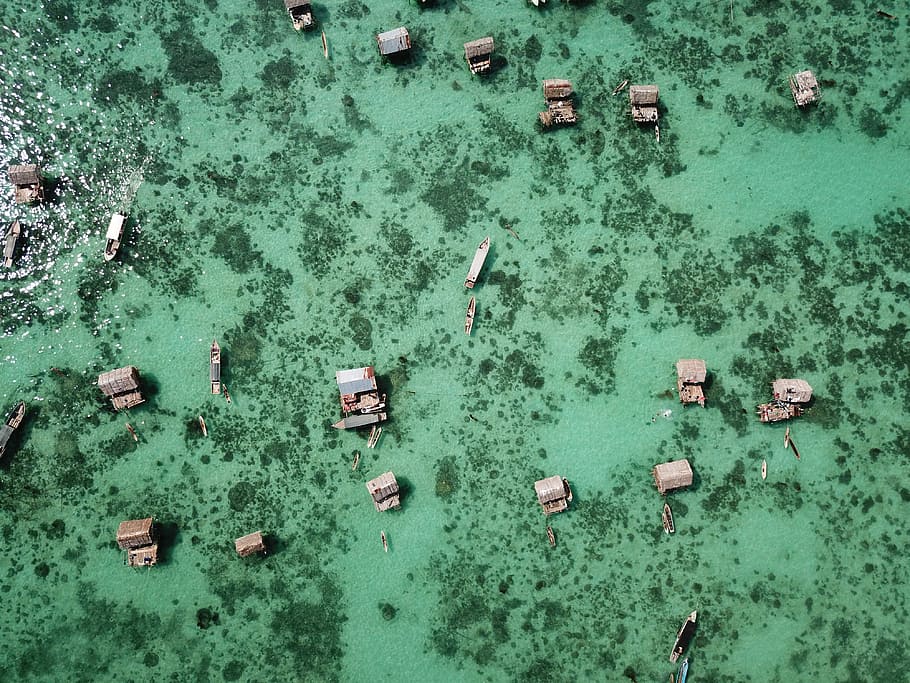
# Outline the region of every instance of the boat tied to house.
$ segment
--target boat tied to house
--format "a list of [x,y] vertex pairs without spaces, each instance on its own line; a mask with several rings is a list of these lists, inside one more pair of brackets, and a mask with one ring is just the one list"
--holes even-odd
[[469,302],[467,309],[465,321],[465,331],[466,335],[470,335],[473,327],[476,307],[476,298],[472,296]]
[[687,647],[694,635],[697,616],[697,611],[693,611],[688,616],[682,626],[678,631],[674,645],[670,655],[670,661],[675,663]]
[[670,506],[666,503],[664,503],[662,515],[662,522],[665,533],[670,534],[675,533],[675,524]]
[[210,360],[210,369],[211,391],[213,395],[221,393],[221,350],[216,340],[213,340],[211,347]]
[[790,443],[790,428],[791,427],[787,426],[784,437],[784,448],[786,449],[789,447]]
[[765,480],[767,476],[767,463],[765,459],[763,459],[761,467],[761,474],[762,480]]
[[613,97],[620,93],[625,89],[629,82],[629,80],[625,79],[614,88],[611,94]]
[[103,257],[105,261],[111,261],[116,255],[119,249],[122,240],[126,216],[120,213],[114,213],[107,228],[106,239],[106,244]]
[[387,537],[383,529],[381,532],[381,539],[384,551],[387,553],[388,551],[388,544]]
[[198,422],[200,427],[203,434],[203,436],[207,437],[207,427],[204,419],[202,415],[198,415]]
[[227,403],[229,404],[233,403],[227,387],[224,383],[221,386]]
[[488,254],[490,245],[490,238],[488,235],[479,245],[476,251],[464,283],[465,288],[473,288],[475,285]]
[[352,471],[356,470],[359,464],[361,456],[359,449],[358,451],[355,451],[355,452],[352,464]]
[[556,542],[555,533],[551,526],[547,525],[546,531],[550,547],[556,547]]
[[130,423],[126,423],[126,426],[125,424],[127,430],[131,435],[135,442],[138,442],[138,436],[135,430]]

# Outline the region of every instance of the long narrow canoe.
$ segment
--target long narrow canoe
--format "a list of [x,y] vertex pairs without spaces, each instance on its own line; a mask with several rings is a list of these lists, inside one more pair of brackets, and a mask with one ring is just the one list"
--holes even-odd
[[221,351],[217,341],[213,340],[211,348],[210,374],[211,384],[211,394],[221,394]]
[[21,233],[21,226],[19,220],[14,220],[9,226],[5,235],[5,241],[3,251],[3,265],[8,268],[12,266],[17,243]]
[[467,310],[465,321],[465,333],[470,336],[471,333],[475,316],[476,305],[476,301],[475,297],[471,297],[468,305]]

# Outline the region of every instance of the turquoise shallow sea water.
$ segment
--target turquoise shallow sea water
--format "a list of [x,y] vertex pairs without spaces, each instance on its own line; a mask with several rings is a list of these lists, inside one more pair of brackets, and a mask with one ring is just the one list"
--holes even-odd
[[[389,0],[316,3],[331,55],[324,60],[319,32],[296,34],[279,0],[144,3],[11,0],[0,7],[0,163],[41,163],[49,180],[49,202],[24,209],[3,189],[2,220],[21,219],[25,236],[15,267],[0,273],[0,409],[26,400],[27,417],[0,469],[0,680],[666,681],[674,634],[690,610],[700,611],[691,650],[690,681],[907,681],[907,541],[908,265],[908,17],[904,10],[860,2],[554,2],[539,10],[518,0],[441,0],[429,8]],[[374,364],[392,410],[377,449],[366,450],[366,434],[331,429],[339,415],[334,370]],[[760,425],[753,412],[776,377],[804,377],[816,390],[808,412],[791,425],[802,459],[783,449],[783,425]],[[119,521],[154,515],[162,530],[163,560],[152,570],[128,570],[113,540]],[[543,78],[569,78],[577,91],[578,125],[543,133],[537,126]],[[137,365],[149,401],[125,415],[113,413],[93,383],[101,371]],[[664,535],[651,467],[684,456],[694,465],[695,485],[670,496],[678,533]],[[610,93],[625,78],[661,86],[661,140],[630,122],[627,96]],[[576,496],[570,510],[550,519],[559,543],[551,550],[532,484],[555,473],[569,478]],[[706,359],[708,408],[682,407],[674,394],[678,358]],[[488,234],[493,248],[478,284],[475,332],[464,336],[465,276],[475,247]],[[363,483],[391,469],[406,489],[401,511],[375,513]],[[786,76],[806,67],[819,75],[824,100],[804,113],[793,107]],[[382,63],[372,36],[404,24],[416,47],[408,63]],[[486,35],[496,39],[494,74],[472,78],[463,60],[462,43]],[[208,393],[208,351],[219,340],[233,404]],[[118,208],[129,214],[124,243],[114,262],[101,260],[107,221]],[[273,553],[240,560],[232,539],[260,528],[270,537]]]

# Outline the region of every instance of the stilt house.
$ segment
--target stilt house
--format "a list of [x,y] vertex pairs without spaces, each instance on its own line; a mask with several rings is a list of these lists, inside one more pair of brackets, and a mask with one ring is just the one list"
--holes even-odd
[[706,365],[704,360],[694,359],[681,359],[676,363],[677,373],[677,383],[680,399],[683,404],[696,403],[704,407],[705,403],[703,384],[706,379]]
[[345,429],[378,423],[387,419],[387,413],[382,411],[386,406],[386,395],[380,396],[376,382],[374,368],[370,366],[360,368],[337,371],[336,378],[340,394],[340,400],[343,418],[334,424],[334,428]]
[[491,58],[494,48],[494,42],[492,37],[484,37],[464,44],[465,56],[467,62],[470,70],[473,74],[479,74],[488,72],[491,68]]
[[659,97],[659,90],[657,85],[631,85],[629,89],[631,106],[632,119],[637,123],[657,125],[659,116],[657,105]]
[[801,108],[813,103],[817,103],[821,97],[820,88],[817,79],[811,70],[805,70],[789,76],[789,83],[792,95],[796,106]]
[[577,122],[577,115],[574,108],[574,93],[571,82],[565,79],[545,79],[543,83],[543,92],[547,110],[539,113],[539,119],[542,125],[547,128],[553,125],[565,125]]
[[293,25],[296,30],[307,30],[313,28],[315,24],[310,0],[284,0],[286,9],[292,20]]
[[98,386],[106,396],[110,397],[115,410],[129,409],[144,402],[139,386],[139,370],[133,366],[126,367],[99,374],[97,382]]
[[398,483],[393,473],[389,471],[366,483],[366,487],[372,497],[376,510],[380,512],[392,509],[396,509],[400,508],[400,491]]
[[156,540],[156,532],[153,517],[143,519],[120,522],[117,533],[117,543],[120,548],[127,551],[127,564],[132,567],[147,566],[154,566],[157,562],[158,546]]
[[4,423],[0,428],[0,460],[5,455],[8,444],[13,435],[20,425],[25,415],[26,410],[25,403],[20,400],[8,414]]
[[802,404],[808,403],[812,397],[812,387],[803,379],[778,379],[771,383],[774,397],[771,402],[759,405],[757,410],[760,422],[767,423],[779,422],[801,416],[803,412]]
[[14,187],[14,195],[16,204],[30,204],[43,200],[43,188],[40,168],[36,165],[11,165],[8,170],[9,178]]
[[561,512],[567,509],[569,503],[573,500],[573,496],[568,480],[557,475],[535,482],[535,490],[539,502],[545,515]]
[[235,540],[235,547],[236,551],[240,557],[246,557],[252,554],[266,551],[266,546],[261,530],[239,538]]
[[683,459],[657,465],[653,468],[652,473],[657,488],[660,493],[664,494],[669,491],[690,486],[693,481],[693,472],[690,464],[687,459]]
[[376,38],[381,56],[386,57],[392,57],[404,55],[412,48],[408,30],[404,27],[400,27],[395,29],[378,34]]

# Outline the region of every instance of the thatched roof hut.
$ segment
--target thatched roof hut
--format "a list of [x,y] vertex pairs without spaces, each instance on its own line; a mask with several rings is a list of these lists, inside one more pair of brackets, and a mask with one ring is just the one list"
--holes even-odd
[[545,515],[561,512],[568,508],[568,504],[572,501],[573,497],[571,489],[567,480],[560,476],[556,475],[535,482],[535,490],[539,502]]
[[313,16],[311,4],[310,0],[284,0],[285,7],[292,20],[295,30],[309,29],[315,26],[315,21]]
[[804,379],[777,379],[772,382],[772,388],[775,400],[791,403],[806,403],[810,401],[812,397],[812,388]]
[[41,171],[37,165],[11,165],[8,170],[9,179],[14,186],[14,196],[16,203],[26,204],[41,200],[43,197]]
[[543,84],[543,92],[547,108],[544,112],[539,113],[540,123],[545,127],[549,127],[555,124],[563,125],[577,122],[577,114],[574,109],[573,97],[574,93],[571,82],[565,79],[544,79]]
[[690,464],[687,459],[683,459],[657,465],[653,468],[652,473],[658,491],[662,494],[675,489],[686,487],[691,485],[693,481],[693,472]]
[[376,38],[381,56],[390,56],[402,53],[411,49],[411,43],[408,31],[405,27],[401,27],[378,34]]
[[366,487],[372,497],[376,510],[382,512],[393,508],[397,510],[400,506],[400,491],[398,483],[393,473],[389,471],[366,483]]
[[127,549],[136,548],[152,544],[155,540],[155,531],[153,517],[136,520],[132,520],[121,522],[118,528],[116,538],[118,545],[121,549]]
[[632,118],[636,123],[646,123],[657,124],[659,116],[657,105],[659,97],[659,90],[657,85],[631,85],[629,88]]
[[812,71],[806,70],[789,76],[789,84],[794,101],[797,107],[803,107],[819,101],[821,97],[820,87],[816,78]]
[[482,73],[489,71],[491,67],[491,56],[494,49],[494,42],[492,37],[484,37],[464,44],[465,56],[471,72],[475,74]]
[[240,557],[245,557],[258,552],[265,552],[266,546],[261,530],[256,532],[246,535],[235,540],[235,547],[236,551]]
[[574,93],[571,81],[564,79],[544,79],[542,86],[545,100],[565,100],[571,98]]
[[696,403],[704,406],[705,398],[702,385],[706,379],[706,365],[704,360],[696,359],[681,359],[676,363],[677,375],[677,383],[680,399],[683,404]]
[[105,395],[111,398],[115,410],[128,409],[144,402],[139,386],[139,370],[133,366],[128,366],[99,374],[97,382],[98,386]]

